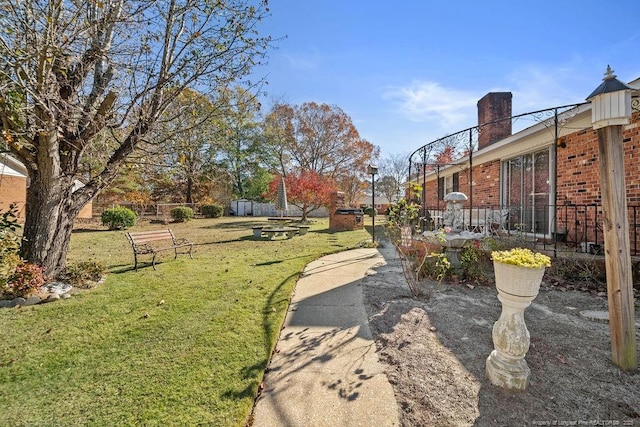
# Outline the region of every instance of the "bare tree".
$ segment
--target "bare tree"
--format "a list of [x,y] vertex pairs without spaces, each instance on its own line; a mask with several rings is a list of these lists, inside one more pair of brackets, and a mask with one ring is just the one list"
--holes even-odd
[[[197,0],[110,0],[101,1],[22,0],[0,2],[0,115],[3,137],[12,153],[22,161],[28,170],[29,186],[27,191],[26,214],[21,255],[27,260],[44,266],[48,274],[55,275],[64,265],[74,220],[82,207],[115,178],[126,159],[142,142],[153,143],[149,136],[168,105],[188,87],[201,92],[227,86],[247,75],[255,64],[264,57],[271,39],[257,35],[258,22],[268,13],[266,1],[230,0],[205,1]],[[113,140],[110,151],[91,174],[81,168],[94,141],[108,130]],[[83,188],[75,189],[74,184],[78,178],[86,178]]]
[[387,198],[390,202],[395,203],[403,194],[403,183],[408,179],[409,159],[409,154],[399,153],[397,154],[390,154],[382,158],[379,166],[380,170],[380,178],[376,187],[379,192]]

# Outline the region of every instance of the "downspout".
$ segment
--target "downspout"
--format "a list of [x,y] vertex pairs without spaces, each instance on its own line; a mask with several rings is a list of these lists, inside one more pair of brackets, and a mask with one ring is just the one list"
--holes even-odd
[[470,215],[473,208],[473,187],[472,189],[473,181],[473,156],[472,127],[469,130],[469,203]]
[[554,178],[553,183],[553,215],[552,228],[554,247],[554,257],[557,257],[557,216],[558,208],[557,203],[558,169],[558,140],[559,136],[558,123],[558,111],[557,106],[554,110],[554,123],[553,166],[553,174]]
[[408,178],[407,176],[408,187],[408,191],[405,191],[405,193],[403,197],[408,200],[410,200],[411,182],[411,174],[412,158],[410,155],[409,161]]
[[423,151],[423,160],[422,164],[423,164],[422,170],[423,172],[422,193],[423,198],[422,202],[423,208],[423,217],[426,217],[426,159],[426,147]]

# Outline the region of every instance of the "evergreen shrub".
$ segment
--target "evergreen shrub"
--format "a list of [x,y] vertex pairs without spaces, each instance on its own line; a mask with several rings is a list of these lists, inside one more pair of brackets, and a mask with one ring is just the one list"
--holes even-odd
[[125,229],[131,227],[135,224],[137,217],[135,213],[131,210],[127,208],[123,207],[116,207],[114,208],[106,209],[102,214],[101,218],[102,224],[108,226],[110,230]]
[[188,207],[180,206],[182,207],[176,207],[171,210],[171,215],[175,222],[187,222],[194,217],[194,212],[192,208]]
[[204,216],[208,218],[218,218],[223,216],[224,210],[223,206],[214,204],[210,204],[212,205],[203,205],[200,210],[203,215]]

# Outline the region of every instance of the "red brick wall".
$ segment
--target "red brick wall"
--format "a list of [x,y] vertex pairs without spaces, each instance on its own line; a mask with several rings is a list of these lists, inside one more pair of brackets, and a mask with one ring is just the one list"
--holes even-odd
[[[6,175],[2,175],[0,178],[0,210],[6,211],[11,203],[17,203],[19,211],[19,220],[24,222],[25,216],[26,188],[26,179],[21,177]],[[79,213],[78,218],[92,218],[92,202],[88,202]]]
[[363,215],[348,215],[336,214],[336,210],[338,209],[347,207],[345,201],[345,197],[344,193],[339,191],[333,193],[331,196],[331,200],[329,208],[329,229],[334,231],[355,230],[364,228],[363,219]]
[[[558,160],[557,197],[559,205],[568,203],[577,204],[601,204],[598,143],[596,131],[590,129],[577,132],[566,136],[561,139],[562,146],[566,144],[565,148],[558,148]],[[633,116],[633,123],[623,133],[627,198],[629,205],[640,205],[640,115],[636,112]]]
[[[498,206],[500,203],[500,160],[494,160],[473,167],[473,202],[474,206]],[[462,176],[461,179],[460,191],[464,192],[465,194],[469,192],[469,187],[465,178],[465,183],[462,187]]]
[[[473,202],[474,206],[497,206],[500,202],[500,161],[496,160],[473,167]],[[438,202],[437,197],[437,180],[427,181],[426,187],[426,206],[431,208],[436,206]],[[469,169],[459,171],[458,191],[464,193],[469,197],[470,193],[469,186]],[[469,207],[469,202],[463,202],[463,207]],[[444,206],[442,200],[440,200],[440,206]]]
[[19,218],[24,221],[24,207],[26,199],[26,179],[21,177],[6,175],[2,175],[0,178],[0,210],[6,211],[11,203],[17,203],[19,211]]
[[[571,134],[561,139],[561,145],[566,147],[558,149],[557,201],[560,208],[558,214],[558,228],[568,228],[569,239],[576,241],[602,241],[603,236],[601,228],[597,229],[585,227],[585,224],[602,223],[602,211],[601,206],[585,207],[572,205],[600,205],[601,201],[598,142],[596,130],[588,129]],[[628,206],[640,206],[640,117],[639,113],[634,113],[631,126],[627,126],[623,133],[624,160],[627,200]],[[630,209],[629,224],[640,223],[640,217],[634,218]],[[640,247],[640,234],[637,242],[631,241],[632,246]]]
[[425,199],[424,204],[429,207],[433,207],[437,206],[437,202],[438,202],[437,198],[438,194],[437,189],[437,179],[432,181],[428,181],[424,187],[425,195]]

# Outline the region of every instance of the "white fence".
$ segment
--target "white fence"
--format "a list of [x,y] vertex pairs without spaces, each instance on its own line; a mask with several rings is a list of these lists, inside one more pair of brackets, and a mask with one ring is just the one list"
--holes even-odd
[[[93,203],[93,217],[99,218],[105,209],[120,206],[126,207],[134,211],[141,218],[151,218],[167,220],[171,218],[170,212],[173,208],[181,206],[191,207],[196,215],[200,215],[200,204],[174,203],[169,203],[149,204],[145,205],[130,203]],[[230,202],[229,214],[237,216],[260,216],[271,217],[280,216],[281,212],[276,209],[274,203],[262,203],[241,199]],[[323,207],[308,214],[308,217],[324,218],[329,216],[327,208]],[[300,209],[290,204],[288,209],[284,215],[294,217],[299,217],[303,214]]]
[[[277,210],[274,203],[262,203],[243,199],[230,202],[230,214],[238,216],[272,216],[270,217],[280,216],[281,212]],[[307,217],[327,217],[329,216],[327,208],[323,207],[319,209],[309,213]],[[284,215],[294,217],[301,216],[302,214],[301,210],[293,205],[289,205],[289,208]]]

